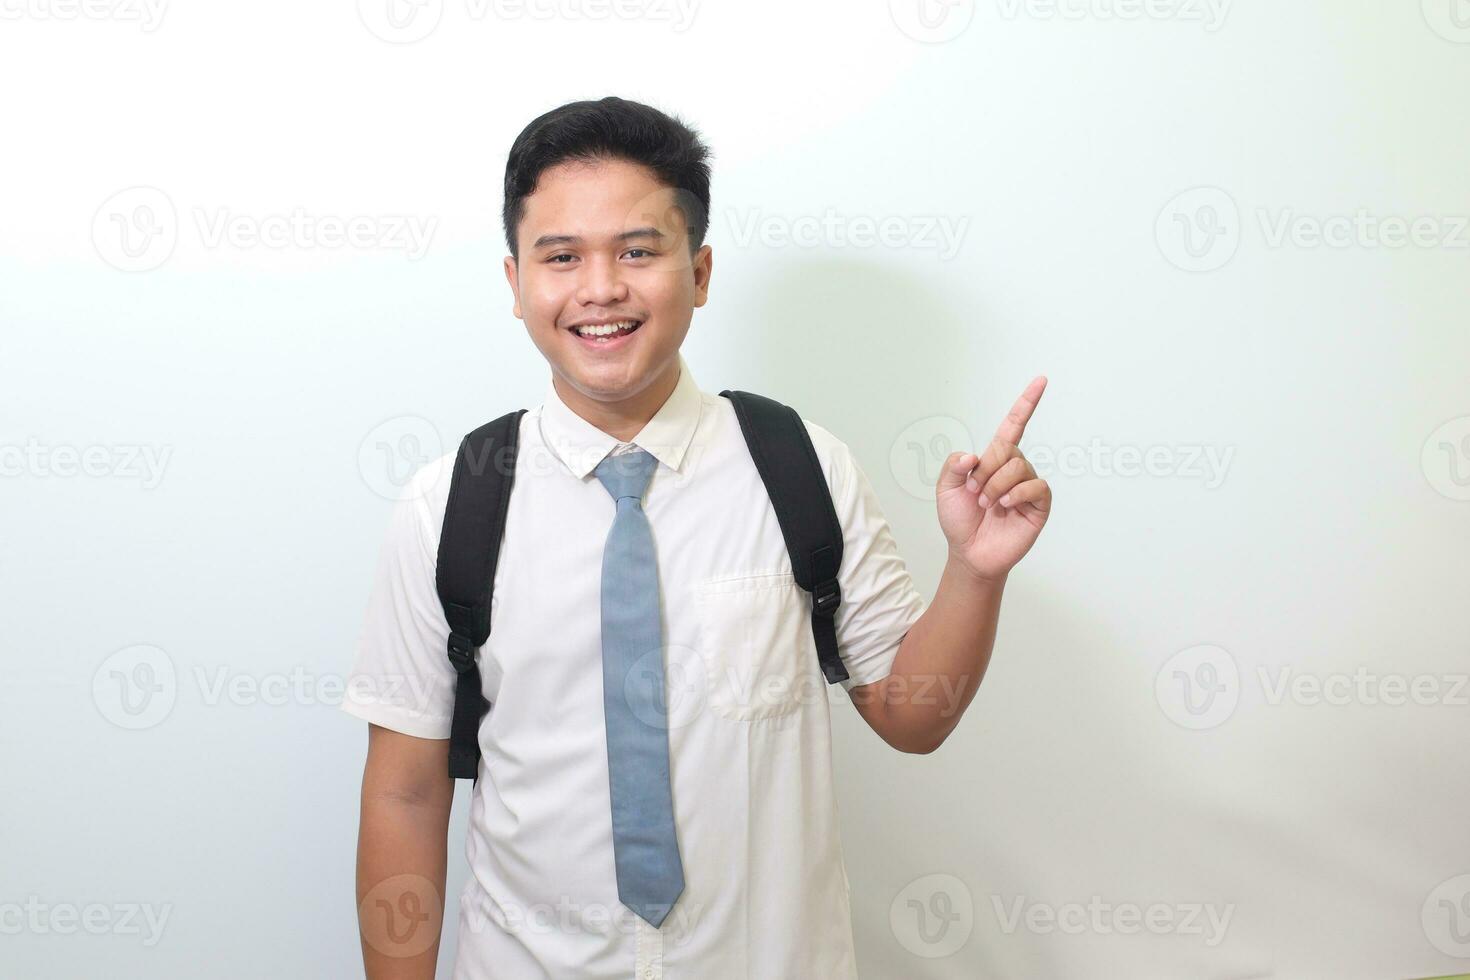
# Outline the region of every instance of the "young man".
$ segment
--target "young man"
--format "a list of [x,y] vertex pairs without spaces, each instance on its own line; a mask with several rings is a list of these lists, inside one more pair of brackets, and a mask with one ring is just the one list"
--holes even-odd
[[[855,978],[849,899],[831,775],[830,698],[811,633],[810,596],[796,585],[781,530],[729,400],[701,389],[679,351],[696,307],[706,304],[711,278],[708,152],[692,129],[647,105],[608,98],[565,105],[532,121],[512,145],[505,177],[506,272],[517,316],[552,369],[544,403],[520,417],[518,460],[493,591],[491,635],[478,654],[490,710],[478,729],[482,760],[470,807],[469,880],[461,898],[455,978],[669,978]],[[903,752],[932,753],[954,728],[973,697],[990,657],[1004,582],[1046,522],[1051,494],[1016,447],[1045,384],[1040,377],[1021,395],[983,455],[952,454],[937,481],[938,518],[950,555],[932,603],[918,596],[868,480],[843,442],[804,418],[843,531],[836,631],[851,703],[884,742]],[[370,980],[433,976],[445,900],[446,832],[453,792],[446,761],[456,674],[445,656],[448,628],[435,591],[436,560],[454,453],[421,469],[391,521],[344,710],[370,723],[357,867],[364,958]],[[511,410],[488,399],[487,417]]]

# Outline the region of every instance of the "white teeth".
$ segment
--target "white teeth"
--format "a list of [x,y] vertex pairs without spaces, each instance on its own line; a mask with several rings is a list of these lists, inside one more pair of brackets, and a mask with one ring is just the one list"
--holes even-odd
[[581,326],[574,329],[580,336],[595,337],[612,335],[622,329],[629,328],[640,321],[630,320],[603,325]]

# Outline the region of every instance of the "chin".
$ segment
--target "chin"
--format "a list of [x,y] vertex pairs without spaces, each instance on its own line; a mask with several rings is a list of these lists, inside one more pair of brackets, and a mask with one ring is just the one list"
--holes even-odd
[[620,395],[637,389],[651,372],[645,370],[642,361],[611,362],[600,364],[579,363],[575,359],[570,363],[562,363],[563,373],[572,379],[577,387],[590,394],[611,395]]

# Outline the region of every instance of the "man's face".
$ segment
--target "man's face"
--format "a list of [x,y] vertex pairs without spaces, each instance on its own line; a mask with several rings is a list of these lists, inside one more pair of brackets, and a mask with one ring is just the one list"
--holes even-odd
[[[606,403],[631,399],[676,368],[678,351],[690,326],[693,308],[705,304],[712,261],[708,244],[691,257],[686,223],[674,189],[660,184],[645,168],[619,159],[594,163],[566,163],[542,172],[534,193],[528,196],[517,235],[519,263],[507,256],[504,269],[515,296],[514,311],[557,376],[590,399]],[[635,321],[633,332],[603,340],[578,335],[575,324]]]

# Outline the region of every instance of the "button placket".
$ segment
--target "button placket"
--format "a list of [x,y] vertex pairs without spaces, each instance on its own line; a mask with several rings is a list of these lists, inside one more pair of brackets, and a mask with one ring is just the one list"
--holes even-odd
[[634,916],[637,929],[637,958],[635,973],[636,980],[662,980],[662,970],[663,934],[660,929],[655,928],[640,917]]

